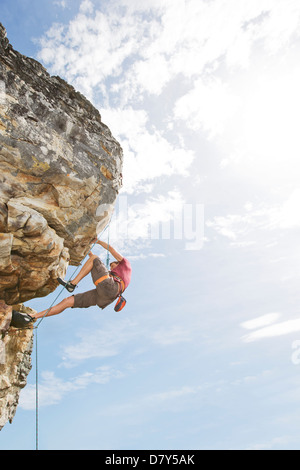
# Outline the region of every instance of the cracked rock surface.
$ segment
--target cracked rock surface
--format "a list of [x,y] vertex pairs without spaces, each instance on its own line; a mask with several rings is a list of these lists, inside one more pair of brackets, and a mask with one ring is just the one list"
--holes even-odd
[[[64,277],[69,264],[78,265],[88,252],[92,241],[108,222],[121,186],[123,157],[122,149],[102,120],[99,111],[83,96],[61,78],[51,76],[40,63],[15,51],[6,36],[6,31],[0,22],[0,328],[0,353],[7,363],[14,364],[9,370],[14,370],[14,375],[5,372],[0,383],[0,416],[4,417],[0,423],[11,418],[9,403],[16,403],[17,389],[24,385],[26,373],[29,369],[30,346],[32,339],[32,331],[16,332],[10,337],[9,320],[12,306],[37,297],[48,296],[58,285],[56,277]],[[7,401],[3,395],[4,391],[11,398]],[[28,365],[23,369],[22,361]]]
[[122,150],[119,144],[112,136],[107,126],[102,123],[99,111],[85,98],[59,77],[51,77],[41,64],[15,51],[7,40],[5,28],[0,24],[0,260],[0,297],[8,304],[25,301],[37,296],[45,296],[57,287],[55,279],[64,275],[68,263],[77,265],[87,253],[91,241],[95,236],[97,227],[105,226],[108,220],[108,212],[102,214],[97,208],[103,204],[113,208],[121,184]]

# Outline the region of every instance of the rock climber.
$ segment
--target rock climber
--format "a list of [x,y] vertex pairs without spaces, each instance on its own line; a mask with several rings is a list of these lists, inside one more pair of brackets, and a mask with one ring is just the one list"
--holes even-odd
[[71,293],[74,291],[80,281],[90,273],[95,286],[95,288],[87,292],[76,294],[66,298],[56,305],[47,310],[32,315],[24,314],[20,312],[13,311],[12,326],[18,322],[19,326],[23,323],[34,321],[41,318],[59,314],[68,308],[86,308],[96,305],[102,309],[109,305],[121,295],[128,286],[130,282],[132,269],[129,261],[115,250],[113,247],[100,240],[94,240],[94,243],[100,245],[108,251],[117,260],[110,263],[110,272],[106,267],[99,257],[91,252],[89,252],[89,258],[83,266],[75,278],[70,281],[66,282],[60,278],[57,279],[59,283],[65,287]]

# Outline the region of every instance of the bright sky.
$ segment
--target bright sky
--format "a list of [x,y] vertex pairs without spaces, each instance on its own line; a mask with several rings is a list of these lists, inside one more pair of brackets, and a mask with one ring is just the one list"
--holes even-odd
[[[39,328],[40,418],[40,449],[299,449],[300,353],[299,260],[300,205],[298,116],[300,105],[300,2],[296,0],[89,0],[1,0],[1,19],[15,49],[40,61],[52,75],[60,75],[91,100],[124,149],[124,186],[120,194],[111,227],[111,243],[133,262],[133,281],[126,292],[127,306],[117,315],[110,306],[106,309],[71,310],[43,321]],[[0,434],[0,449],[32,449],[35,444],[35,377],[33,368],[12,425],[7,425]],[[48,307],[59,291],[47,297],[27,303],[38,311]],[[89,279],[77,291],[93,288]],[[96,252],[105,259],[100,247]]]

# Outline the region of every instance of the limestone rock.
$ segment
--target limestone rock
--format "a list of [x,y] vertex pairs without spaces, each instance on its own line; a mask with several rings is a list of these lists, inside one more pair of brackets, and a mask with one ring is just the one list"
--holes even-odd
[[[42,65],[33,59],[24,56],[14,50],[7,39],[4,27],[0,23],[0,297],[8,304],[29,300],[33,297],[46,295],[57,287],[56,277],[64,277],[69,262],[76,265],[84,258],[98,229],[104,228],[107,223],[121,184],[122,150],[106,125],[102,123],[99,111],[85,98],[59,77],[51,77]],[[103,205],[111,209],[103,213],[98,208]]]
[[7,39],[5,28],[0,24],[0,374],[0,428],[14,416],[21,387],[25,387],[27,375],[31,367],[30,360],[33,333],[33,329],[19,330],[10,327],[12,306],[36,297],[46,296],[58,286],[57,277],[64,277],[69,264],[78,265],[90,249],[92,241],[108,222],[121,186],[123,157],[122,149],[102,120],[99,111],[83,96],[61,78],[51,76],[40,63],[15,51]]
[[[28,374],[31,369],[31,355],[33,344],[33,328],[19,330],[10,326],[12,306],[8,306],[2,301],[0,301],[0,431],[8,420],[11,423],[16,412],[19,399],[20,392],[25,386],[27,382],[27,378]],[[21,311],[29,314],[34,312],[31,308],[16,304],[15,308]]]

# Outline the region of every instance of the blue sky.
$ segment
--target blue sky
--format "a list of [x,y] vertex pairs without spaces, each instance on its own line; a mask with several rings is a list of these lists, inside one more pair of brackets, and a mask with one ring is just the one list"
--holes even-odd
[[[300,101],[299,34],[300,2],[293,0],[149,0],[142,2],[131,0],[42,0],[1,0],[1,20],[15,49],[42,62],[51,74],[63,77],[92,101],[124,149],[124,185],[116,206],[110,232],[112,244],[131,260],[133,268],[132,283],[126,292],[127,306],[120,314],[108,309],[71,310],[42,322],[39,328],[40,449],[299,449],[300,331],[299,286],[299,205],[300,201],[298,115]],[[0,449],[30,449],[35,447],[35,377],[32,369],[14,421],[0,432]],[[46,298],[27,303],[38,311],[50,306],[57,292]],[[80,287],[80,291],[91,288],[88,278]],[[95,251],[105,260],[99,246]]]

